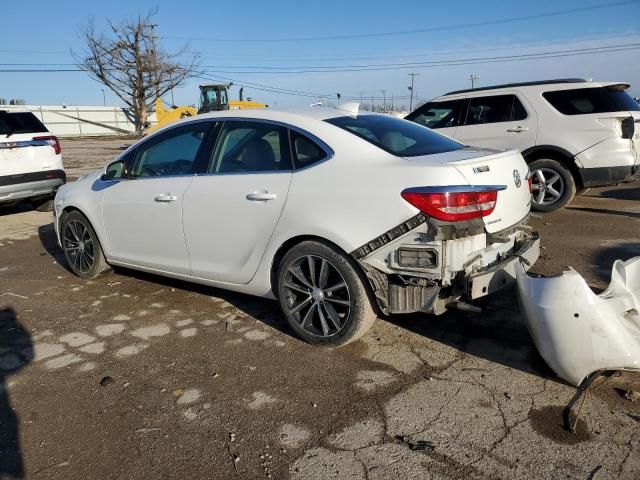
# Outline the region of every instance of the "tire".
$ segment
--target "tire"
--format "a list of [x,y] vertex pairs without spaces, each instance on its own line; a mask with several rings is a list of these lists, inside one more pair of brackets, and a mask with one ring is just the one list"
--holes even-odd
[[[529,164],[533,182],[532,189],[532,210],[539,212],[551,212],[564,207],[573,199],[576,193],[576,184],[572,174],[564,165],[558,161],[553,159],[538,159]],[[539,185],[544,185],[542,194]]]
[[298,337],[314,345],[328,347],[336,347],[345,345],[363,336],[369,329],[377,317],[374,300],[363,276],[354,261],[333,247],[321,241],[304,241],[291,248],[284,256],[279,264],[276,277],[278,298],[282,310],[291,328]]
[[98,238],[88,219],[78,211],[73,211],[63,217],[60,229],[60,236],[63,252],[69,268],[76,276],[85,279],[94,279],[109,268],[105,258]]

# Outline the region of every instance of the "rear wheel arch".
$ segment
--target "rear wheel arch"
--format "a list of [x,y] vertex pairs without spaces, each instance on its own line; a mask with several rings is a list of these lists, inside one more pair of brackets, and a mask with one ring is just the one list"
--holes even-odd
[[325,244],[341,253],[346,257],[350,259],[355,266],[370,294],[372,294],[371,286],[361,265],[351,257],[351,255],[338,245],[336,243],[316,235],[298,235],[287,240],[281,244],[272,259],[270,269],[270,282],[272,291],[276,297],[278,293],[277,276],[278,269],[281,262],[287,252],[300,243],[307,241],[314,241]]
[[522,154],[527,164],[529,164],[536,160],[545,159],[549,159],[556,160],[568,169],[571,173],[576,185],[579,189],[583,188],[582,177],[580,169],[576,163],[572,154],[563,148],[550,145],[540,145],[524,150]]

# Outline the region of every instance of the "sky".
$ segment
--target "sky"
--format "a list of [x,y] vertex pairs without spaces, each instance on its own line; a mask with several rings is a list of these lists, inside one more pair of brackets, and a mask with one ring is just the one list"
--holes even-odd
[[[0,0],[2,24],[0,31],[0,99],[20,98],[33,105],[103,105],[102,86],[83,72],[7,72],[12,69],[74,69],[72,51],[82,52],[83,46],[78,32],[93,17],[97,29],[106,31],[106,18],[116,22],[126,18],[136,18],[157,7],[155,21],[162,48],[174,52],[185,46],[200,57],[201,68],[210,79],[192,78],[174,90],[175,104],[197,104],[199,83],[232,79],[231,99],[237,98],[239,85],[245,85],[245,95],[274,107],[305,106],[323,97],[333,102],[339,92],[343,100],[351,98],[382,104],[383,96],[388,104],[408,108],[410,73],[416,73],[414,91],[416,101],[424,101],[449,91],[470,87],[469,75],[477,75],[476,86],[554,78],[575,77],[631,82],[631,94],[640,97],[640,1],[590,0],[566,0],[522,2],[464,0],[379,2],[354,0],[293,1],[289,0],[222,2],[207,0],[105,0],[100,2]],[[107,105],[123,105],[108,89],[104,99]],[[503,58],[526,55],[527,59]],[[554,58],[538,58],[552,53]]]

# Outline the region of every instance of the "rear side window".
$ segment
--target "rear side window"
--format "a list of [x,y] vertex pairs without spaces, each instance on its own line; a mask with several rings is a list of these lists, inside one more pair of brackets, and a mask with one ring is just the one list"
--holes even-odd
[[640,105],[631,96],[626,93],[626,85],[614,85],[606,87],[599,87],[543,92],[543,96],[556,110],[565,115],[574,115],[628,111],[640,111]]
[[442,128],[454,127],[458,125],[462,114],[465,112],[467,100],[451,100],[453,101],[430,102],[421,107],[417,110],[406,117],[406,119],[427,127],[435,129]]
[[346,130],[388,152],[398,156],[417,156],[434,154],[464,149],[463,145],[449,138],[409,121],[386,115],[359,115],[355,117],[347,116],[328,119],[327,122]]
[[12,112],[0,111],[0,134],[7,135],[25,133],[35,133],[48,132],[48,130],[32,112]]
[[291,171],[291,166],[288,151],[288,144],[286,136],[286,129],[280,126],[262,122],[240,121],[227,121],[224,125],[218,137],[211,163],[209,172],[219,174],[278,171]]
[[293,157],[294,165],[296,169],[299,169],[307,167],[325,159],[328,155],[319,145],[305,136],[295,131],[290,130],[290,134]]
[[518,98],[514,95],[498,95],[494,96],[480,97],[471,98],[466,118],[465,125],[473,125],[495,123],[523,120],[527,117],[526,111]]

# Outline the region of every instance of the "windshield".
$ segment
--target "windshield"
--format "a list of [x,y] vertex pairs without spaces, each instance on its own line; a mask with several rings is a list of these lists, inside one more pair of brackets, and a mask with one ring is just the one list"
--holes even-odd
[[14,112],[0,111],[0,135],[7,135],[23,133],[37,133],[48,132],[47,128],[30,112]]
[[412,122],[386,115],[359,115],[355,117],[348,116],[326,119],[327,122],[346,130],[390,153],[400,156],[417,156],[434,154],[464,149],[464,145]]
[[573,115],[616,112],[631,111],[640,111],[640,105],[629,95],[626,92],[627,85],[622,84],[603,87],[587,88],[553,91],[543,93],[543,97],[557,110],[564,115]]

